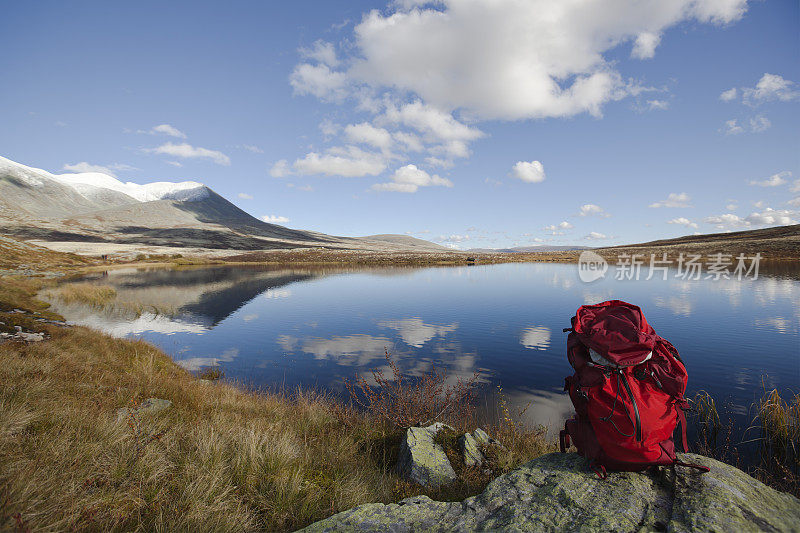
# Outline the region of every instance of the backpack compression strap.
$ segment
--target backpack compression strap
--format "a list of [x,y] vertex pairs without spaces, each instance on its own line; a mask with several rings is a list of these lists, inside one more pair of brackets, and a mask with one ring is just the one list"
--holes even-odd
[[689,451],[687,435],[687,423],[684,411],[690,409],[689,403],[683,398],[676,398],[674,404],[676,408],[678,418],[681,429],[681,436],[683,449],[686,454]]

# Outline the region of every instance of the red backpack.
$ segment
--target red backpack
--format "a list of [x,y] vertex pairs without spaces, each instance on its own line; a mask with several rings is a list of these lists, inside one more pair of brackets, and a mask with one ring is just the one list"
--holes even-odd
[[671,465],[689,466],[708,471],[706,467],[683,463],[676,458],[673,433],[680,420],[683,449],[688,451],[684,410],[690,408],[684,397],[688,375],[677,351],[669,342],[657,335],[637,306],[617,300],[581,306],[573,318],[567,341],[567,357],[575,372],[564,381],[577,415],[565,422],[565,429],[560,432],[561,451],[565,452],[572,442],[580,454],[588,459],[594,471],[603,479],[607,470],[626,471],[640,471],[652,466]]

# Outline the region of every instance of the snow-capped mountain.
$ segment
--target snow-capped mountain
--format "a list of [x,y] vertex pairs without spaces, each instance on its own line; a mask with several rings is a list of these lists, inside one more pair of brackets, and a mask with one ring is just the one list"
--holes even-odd
[[108,190],[124,194],[140,202],[168,199],[182,201],[196,201],[208,197],[209,189],[201,183],[191,181],[177,182],[155,182],[142,185],[131,182],[124,183],[112,176],[97,172],[53,174],[41,169],[25,166],[0,156],[0,175],[16,177],[28,185],[35,188],[43,186],[47,180],[52,180],[71,187],[80,194],[90,200],[108,197]]
[[195,181],[146,183],[123,182],[110,175],[96,172],[57,174],[34,168],[0,157],[0,233],[47,242],[59,242],[62,250],[106,253],[110,246],[128,249],[137,246],[226,250],[258,250],[314,247],[392,251],[437,251],[442,247],[422,241],[413,244],[393,240],[396,236],[377,236],[373,238],[355,238],[335,237],[315,232],[291,229],[259,220],[239,208],[203,184]]

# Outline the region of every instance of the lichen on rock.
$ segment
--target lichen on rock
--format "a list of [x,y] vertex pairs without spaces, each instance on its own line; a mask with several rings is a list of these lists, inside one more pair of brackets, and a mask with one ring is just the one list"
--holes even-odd
[[428,487],[436,487],[450,483],[456,479],[456,474],[449,461],[443,449],[434,440],[437,433],[442,429],[453,429],[446,425],[438,422],[426,427],[413,427],[408,429],[401,443],[398,465],[398,472],[403,476],[421,485]]
[[711,472],[704,474],[682,467],[674,469],[662,468],[655,473],[615,472],[602,481],[588,468],[586,460],[576,454],[551,453],[533,460],[519,468],[492,481],[481,494],[458,502],[437,502],[425,496],[409,498],[395,504],[365,504],[308,526],[304,531],[313,532],[356,531],[540,531],[544,532],[585,531],[629,532],[634,531],[742,531],[800,532],[800,500],[766,486],[735,467],[699,455],[683,454],[681,460],[711,467]]
[[462,452],[464,464],[467,466],[479,466],[483,463],[484,458],[477,440],[471,433],[465,433],[464,435],[460,436],[458,441]]

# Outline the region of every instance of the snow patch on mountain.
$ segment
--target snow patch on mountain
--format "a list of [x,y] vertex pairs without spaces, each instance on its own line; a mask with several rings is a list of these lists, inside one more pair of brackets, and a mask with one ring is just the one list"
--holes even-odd
[[97,172],[75,173],[56,175],[43,170],[25,166],[0,156],[0,173],[9,174],[29,186],[38,187],[42,185],[44,180],[53,180],[70,187],[86,198],[95,199],[102,197],[109,190],[124,194],[140,202],[145,202],[157,200],[171,200],[191,202],[201,200],[208,197],[210,193],[209,189],[201,183],[192,181],[178,182],[156,182],[142,185],[131,182],[123,182],[109,175]]

